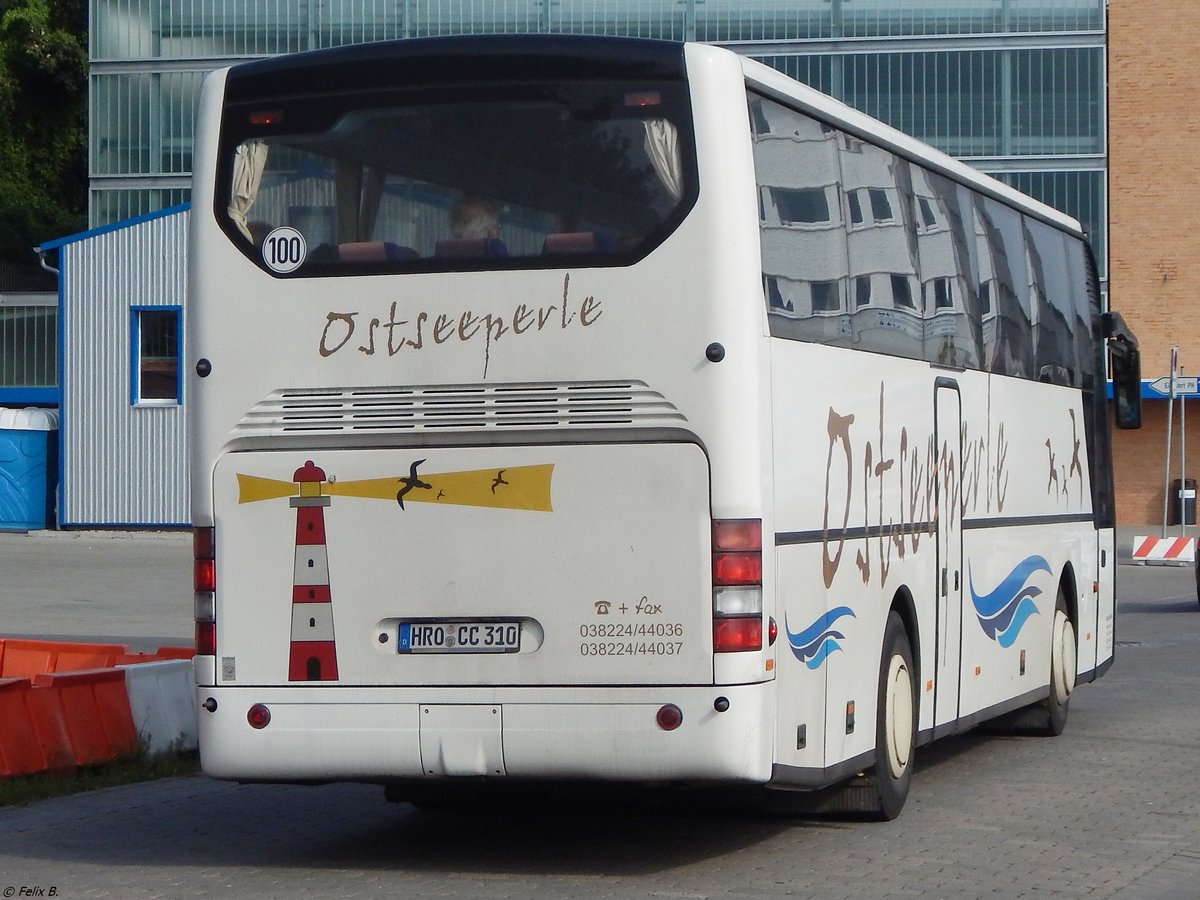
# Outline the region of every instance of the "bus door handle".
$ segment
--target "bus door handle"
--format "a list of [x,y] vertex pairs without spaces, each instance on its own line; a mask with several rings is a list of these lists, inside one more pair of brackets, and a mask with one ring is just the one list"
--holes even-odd
[[944,566],[941,571],[941,596],[946,597],[948,594],[948,580],[947,582],[948,570]]

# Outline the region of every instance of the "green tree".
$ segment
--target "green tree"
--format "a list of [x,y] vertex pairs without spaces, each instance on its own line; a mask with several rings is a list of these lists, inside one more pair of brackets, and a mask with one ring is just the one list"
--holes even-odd
[[0,259],[29,263],[33,245],[80,229],[86,221],[87,183],[86,148],[87,67],[87,0],[0,0]]

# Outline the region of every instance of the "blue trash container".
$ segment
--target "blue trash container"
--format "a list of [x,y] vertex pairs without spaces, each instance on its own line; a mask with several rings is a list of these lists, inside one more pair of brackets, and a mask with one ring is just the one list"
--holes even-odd
[[57,477],[57,445],[58,411],[33,408],[21,409],[0,408],[0,530],[21,531],[44,529],[55,523],[54,502]]

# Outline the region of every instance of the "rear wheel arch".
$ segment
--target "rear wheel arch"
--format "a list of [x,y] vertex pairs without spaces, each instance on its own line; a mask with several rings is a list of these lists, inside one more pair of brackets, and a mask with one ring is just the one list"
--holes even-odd
[[917,615],[915,605],[911,593],[906,586],[901,586],[893,596],[889,612],[894,611],[899,615],[906,631],[913,659],[915,682],[920,683],[922,668],[921,646]]
[[1065,600],[1067,607],[1067,614],[1077,633],[1079,628],[1079,595],[1077,579],[1073,564],[1069,560],[1064,566],[1059,580],[1058,595]]

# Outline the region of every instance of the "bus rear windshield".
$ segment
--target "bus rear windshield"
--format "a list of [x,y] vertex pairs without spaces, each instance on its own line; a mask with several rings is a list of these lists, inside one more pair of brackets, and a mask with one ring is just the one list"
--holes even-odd
[[670,233],[693,203],[697,189],[686,88],[681,82],[590,83],[431,89],[389,95],[333,96],[231,106],[224,115],[220,180],[229,194],[217,197],[216,214],[229,238],[256,264],[280,277],[629,264],[646,255]]

